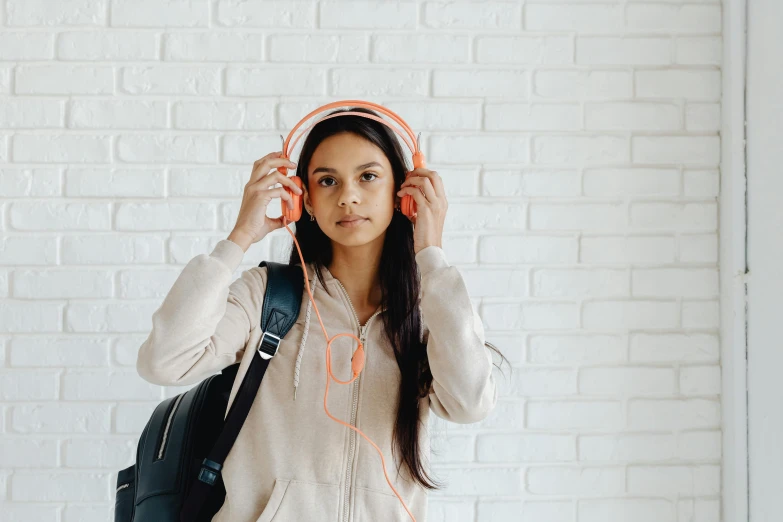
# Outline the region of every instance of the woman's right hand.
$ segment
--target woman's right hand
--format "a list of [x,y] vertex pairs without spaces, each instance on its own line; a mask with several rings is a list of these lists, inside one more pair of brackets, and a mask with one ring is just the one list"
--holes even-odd
[[[278,171],[277,167],[296,168],[296,164],[287,159],[280,157],[283,151],[278,151],[269,154],[254,162],[250,178],[243,191],[243,198],[235,226],[228,238],[241,246],[246,250],[251,244],[261,240],[270,232],[284,226],[283,217],[273,219],[266,216],[266,211],[269,204],[274,198],[280,198],[286,201],[289,208],[293,208],[293,201],[290,195],[285,191],[284,187],[289,187],[296,193],[301,194],[302,190],[297,187],[292,179]],[[283,187],[271,188],[279,182]]]

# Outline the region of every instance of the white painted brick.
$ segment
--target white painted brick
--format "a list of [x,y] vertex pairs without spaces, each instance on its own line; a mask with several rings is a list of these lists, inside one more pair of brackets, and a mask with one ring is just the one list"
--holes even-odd
[[530,207],[530,228],[534,230],[608,230],[612,231],[625,229],[627,225],[627,211],[625,205],[619,204],[564,204],[532,203]]
[[583,326],[590,329],[660,329],[677,328],[679,324],[679,307],[676,302],[664,301],[650,301],[634,300],[632,301],[592,301],[584,303],[582,315]]
[[380,3],[371,1],[353,1],[348,4],[337,2],[328,2],[320,5],[319,27],[323,29],[416,29],[418,5],[414,2],[384,2]]
[[599,468],[587,467],[530,467],[527,473],[527,489],[530,493],[546,495],[592,496],[601,495],[623,495],[625,488],[625,471],[621,468],[603,467]]
[[433,28],[449,30],[462,29],[505,30],[521,28],[522,12],[522,5],[511,2],[483,2],[479,3],[467,1],[458,1],[446,3],[426,2],[424,6],[422,26]]
[[716,495],[720,494],[720,466],[703,465],[690,467],[682,466],[632,466],[628,468],[628,492],[633,495],[654,495],[687,496]]
[[216,139],[212,136],[192,135],[171,136],[167,135],[122,135],[117,142],[117,159],[124,162],[158,163],[162,161],[180,163],[216,163],[218,158],[218,151]]
[[444,233],[443,240],[443,249],[449,261],[453,259],[455,264],[472,264],[477,263],[477,254],[476,239],[471,236],[465,236],[449,234]]
[[597,4],[584,5],[572,4],[527,4],[524,9],[525,29],[532,31],[573,31],[595,33],[612,33],[624,31],[623,6],[619,5]]
[[629,396],[672,395],[676,389],[674,369],[668,368],[615,367],[617,368],[582,368],[579,373],[579,394],[594,396],[602,395],[613,396]]
[[70,105],[68,126],[72,128],[83,129],[101,128],[110,129],[146,129],[165,128],[167,124],[167,103],[163,101],[144,101],[116,99],[112,100],[73,100]]
[[663,499],[649,499],[639,498],[637,499],[587,499],[579,502],[578,515],[580,522],[604,522],[614,520],[632,520],[636,522],[677,522],[674,506],[671,501]]
[[11,75],[12,67],[0,67],[0,93],[6,93],[10,92],[11,80]]
[[690,131],[711,131],[718,132],[721,128],[720,104],[705,104],[691,103],[686,106],[685,116],[686,118],[686,129]]
[[528,95],[528,75],[527,71],[477,70],[436,70],[432,72],[432,92],[434,96],[453,97],[470,97],[474,96],[487,97],[510,97],[524,100]]
[[431,500],[428,499],[428,520],[435,522],[473,522],[473,513],[474,509],[472,500],[454,501],[435,497]]
[[216,95],[220,93],[220,69],[215,67],[181,66],[173,65],[157,65],[144,67],[124,67],[120,74],[120,84],[123,91],[130,94],[161,94],[184,95]]
[[[470,41],[467,36],[457,35],[431,35],[390,34],[386,35],[374,35],[372,43],[372,61],[378,63],[432,63],[440,65],[454,63],[468,63],[470,54]],[[427,53],[422,53],[421,49],[427,49]]]
[[[307,34],[273,34],[268,37],[268,58],[270,62],[287,63],[364,63],[369,61],[369,36],[362,34],[327,34],[309,33]],[[297,120],[303,116],[298,114]],[[384,106],[389,107],[385,102]]]
[[649,98],[684,98],[690,100],[719,100],[721,93],[721,72],[714,70],[690,70],[673,69],[669,70],[641,70],[635,72],[636,97]]
[[61,260],[64,264],[77,265],[129,264],[136,265],[164,263],[165,257],[165,245],[163,237],[157,237],[152,234],[124,236],[112,233],[113,234],[101,235],[91,234],[82,236],[74,235],[63,237],[60,254]]
[[52,201],[19,201],[11,204],[9,214],[11,226],[16,229],[25,230],[109,230],[111,226],[111,209],[109,203],[72,203]]
[[527,302],[522,304],[512,303],[505,303],[501,304],[487,303],[482,306],[481,317],[488,329],[514,330],[519,329],[531,330],[550,329],[570,329],[578,327],[578,309],[575,304],[569,303],[545,302]]
[[[428,157],[429,161],[447,164],[463,164],[467,163],[478,164],[505,163],[527,163],[529,159],[529,140],[526,136],[506,135],[483,135],[477,134],[464,136],[450,135],[435,135],[431,137],[430,142],[431,151]],[[492,151],[489,155],[486,151]]]
[[423,102],[390,101],[382,105],[398,114],[406,114],[405,120],[413,129],[422,130],[477,130],[481,128],[481,116],[482,106],[481,102],[469,101],[463,102],[453,101],[428,100]]
[[0,180],[0,193],[7,197],[48,197],[61,196],[60,183],[60,168],[3,168]]
[[585,129],[590,130],[637,130],[656,131],[677,130],[682,129],[682,111],[678,105],[667,103],[618,102],[620,103],[585,103]]
[[106,25],[106,0],[59,0],[55,3],[48,0],[6,0],[6,21],[9,26],[29,26]]
[[576,238],[564,237],[526,235],[522,237],[488,235],[482,236],[479,240],[479,258],[481,262],[505,262],[517,264],[523,264],[574,263],[577,257],[578,246]]
[[632,271],[633,295],[647,297],[717,297],[719,293],[718,269],[695,269],[661,268],[659,269],[636,269]]
[[[15,468],[29,469],[30,468],[52,468],[57,467],[57,441],[53,440],[38,440],[27,438],[6,437],[0,443],[0,457],[6,469]],[[9,516],[5,512],[4,516]]]
[[209,3],[201,0],[111,0],[111,8],[110,25],[117,27],[207,27],[209,23]]
[[226,93],[230,95],[247,96],[276,96],[281,86],[285,86],[286,95],[293,96],[323,95],[326,87],[326,71],[311,68],[305,69],[286,67],[285,69],[275,70],[267,68],[263,69],[231,68],[226,69]]
[[[108,483],[111,475],[107,473],[50,470],[44,471],[28,471],[16,470],[10,479],[10,498],[16,501],[29,502],[61,502],[65,501],[84,502],[108,502]],[[44,489],[41,484],[47,484]]]
[[[138,436],[148,421],[159,401],[132,402],[121,402],[117,404],[115,412],[116,422],[115,432],[122,434],[131,434]],[[180,392],[186,388],[177,387],[176,389]]]
[[23,337],[12,339],[9,348],[9,362],[11,367],[104,367],[108,366],[109,338],[67,337],[51,337],[41,338]]
[[633,399],[628,402],[628,428],[642,430],[654,430],[658,431],[709,428],[719,428],[721,418],[720,405],[718,401],[699,399],[688,399],[684,400],[670,399]]
[[721,33],[721,6],[685,4],[681,5],[668,5],[652,4],[632,4],[627,6],[626,15],[626,26],[628,31],[675,33],[693,34],[706,33]]
[[214,204],[204,203],[122,203],[117,207],[115,229],[120,230],[214,230],[216,215],[216,210]]
[[722,53],[723,43],[720,37],[680,37],[676,39],[676,55],[675,60],[677,64],[692,65],[713,65],[718,66],[722,65]]
[[[458,469],[434,467],[433,471],[439,480],[448,484],[448,491],[450,495],[462,496],[471,495],[504,496],[519,495],[523,491],[524,485],[523,470],[516,468],[472,468]],[[442,496],[444,491],[437,491],[430,494],[434,497]]]
[[550,168],[541,168],[537,169],[528,169],[508,171],[484,170],[482,195],[487,196],[514,197],[518,196],[529,197],[578,197],[581,193],[581,182],[578,170]]
[[578,443],[579,459],[583,461],[596,462],[615,462],[619,463],[634,462],[666,461],[674,459],[677,455],[677,440],[675,436],[668,434],[618,434],[608,435],[584,435],[579,437]]
[[574,63],[573,39],[567,36],[479,36],[475,37],[476,45],[476,58],[477,63],[502,64],[529,64],[558,65]]
[[677,196],[680,192],[680,176],[678,170],[674,169],[637,168],[629,169],[586,169],[584,173],[584,195],[594,197],[647,196]]
[[574,522],[574,508],[570,501],[556,500],[544,500],[540,501],[510,502],[479,502],[477,522],[489,522],[501,520],[514,520],[520,522]]
[[69,402],[42,402],[17,405],[10,408],[10,425],[14,432],[33,434],[66,434],[71,435],[86,434],[109,434],[111,429],[111,405],[107,403]]
[[630,282],[627,270],[593,269],[535,269],[532,274],[531,295],[538,297],[569,297],[580,296],[589,297],[628,296],[630,292]]
[[718,328],[720,315],[719,303],[716,299],[715,301],[683,301],[682,306],[682,326],[685,328]]
[[11,61],[25,61],[44,60],[53,58],[54,54],[54,35],[47,33],[32,33],[19,31],[9,32],[0,33],[0,60]]
[[679,516],[679,521],[688,522],[719,522],[721,519],[721,504],[720,500],[710,499],[680,499],[677,504]]
[[245,123],[246,107],[244,103],[236,102],[179,102],[174,105],[174,127],[180,129],[241,130]]
[[720,461],[722,454],[722,439],[720,431],[716,430],[714,431],[701,431],[687,432],[680,434],[678,441],[678,455],[681,459],[686,460],[690,459],[697,460],[709,460]]
[[135,370],[110,371],[80,370],[73,370],[62,375],[62,399],[67,400],[88,400],[100,395],[101,399],[113,401],[120,400],[153,400],[159,397],[159,387],[141,379]]
[[13,236],[8,235],[0,239],[0,265],[47,265],[54,264],[56,260],[57,246],[57,242],[55,237],[38,237],[29,235]]
[[594,37],[587,36],[576,38],[576,64],[588,65],[665,65],[672,63],[672,44],[670,39],[661,37]]
[[[3,506],[4,514],[11,521],[22,521],[33,520],[43,522],[57,522],[61,508],[56,504],[49,505],[45,504],[34,504],[6,501]],[[1,486],[6,490],[4,479]],[[77,520],[85,520],[82,517]]]
[[22,299],[50,299],[109,298],[113,296],[113,272],[103,270],[77,270],[71,269],[51,270],[47,269],[42,271],[24,270],[17,270],[12,274],[13,296]]
[[436,437],[431,440],[431,447],[432,455],[431,462],[436,463],[467,463],[475,461],[475,455],[476,437],[473,435],[467,435],[447,433],[444,438]]
[[579,71],[561,70],[542,70],[535,73],[533,80],[535,94],[544,98],[571,99],[579,100],[584,99],[600,99],[623,98],[631,96],[633,87],[631,73],[626,71],[600,70],[583,70]]
[[41,99],[29,97],[11,97],[0,100],[0,128],[34,129],[39,128],[50,128],[63,127],[63,116],[65,108],[65,102],[57,100]]
[[171,169],[169,173],[169,196],[190,196],[241,197],[244,186],[249,180],[252,165],[244,168],[201,168]]
[[66,467],[77,468],[123,468],[127,466],[126,462],[135,460],[136,454],[137,440],[127,439],[98,440],[94,439],[79,439],[65,441],[63,445],[63,462]]
[[662,203],[652,202],[648,203],[640,202],[631,204],[630,209],[631,226],[636,228],[649,229],[684,230],[702,229],[717,230],[717,205],[712,203]]
[[[428,71],[421,70],[397,68],[395,69],[332,69],[331,74],[331,81],[329,85],[329,92],[335,96],[377,97],[382,96],[410,96],[414,97],[425,96],[428,91]],[[319,91],[311,94],[321,94]]]
[[164,178],[162,169],[69,169],[65,175],[66,191],[69,196],[82,197],[117,197],[121,198],[134,197],[163,197]]
[[633,152],[633,162],[638,163],[668,163],[694,165],[718,165],[720,161],[720,138],[716,136],[679,136],[675,137],[659,136],[638,136],[630,138]]
[[48,65],[18,66],[15,71],[15,93],[20,94],[112,94],[114,89],[114,73],[111,66],[92,66],[57,64],[46,64]]
[[259,159],[271,151],[279,151],[281,148],[281,142],[279,136],[261,135],[226,135],[222,141],[222,162],[242,164],[246,167],[252,166],[253,162]]
[[696,170],[687,169],[683,173],[684,194],[689,197],[699,197],[707,199],[712,198],[718,198],[720,190],[720,177],[718,169]]
[[479,462],[513,463],[518,462],[567,462],[576,460],[576,447],[575,438],[570,435],[544,434],[517,434],[511,435],[503,434],[491,435],[479,435],[477,442],[477,456]]
[[90,303],[77,301],[70,304],[66,309],[64,331],[71,332],[102,332],[106,331],[123,332],[134,332],[149,331],[150,325],[150,318],[155,309],[153,305],[149,303],[139,305],[117,304],[87,304]]
[[501,297],[509,295],[520,297],[528,294],[527,285],[527,271],[521,270],[505,270],[494,268],[475,269],[471,268],[465,268],[460,270],[462,276],[469,293],[473,297]]
[[515,375],[509,378],[510,385],[498,384],[504,395],[535,397],[552,397],[577,395],[577,374],[573,369],[530,367],[528,368],[518,368],[514,370]]
[[570,165],[627,163],[630,157],[630,151],[627,137],[609,136],[595,135],[597,136],[534,136],[532,142],[533,162],[541,164],[561,164]]
[[50,370],[44,371],[40,369],[33,370],[3,370],[0,374],[0,399],[6,402],[16,401],[54,400],[58,398],[58,372]]
[[263,34],[226,32],[211,32],[209,33],[174,33],[165,35],[163,39],[163,56],[165,60],[204,62],[230,62],[235,61],[246,62],[263,60],[264,54],[264,38]]
[[675,362],[717,362],[719,358],[719,341],[716,335],[698,333],[690,334],[655,334],[639,333],[631,336],[630,343],[630,360],[638,362],[658,363]]
[[625,358],[627,341],[623,336],[595,335],[568,335],[539,334],[530,336],[529,342],[528,359],[529,363],[577,365],[622,362]]
[[522,230],[525,225],[525,209],[524,205],[504,204],[458,203],[450,203],[448,208],[451,212],[446,214],[445,230],[515,230]]
[[582,128],[582,110],[578,104],[555,104],[551,103],[519,104],[493,104],[487,103],[485,107],[484,128],[488,130],[494,130],[563,131],[578,130]]
[[35,135],[17,134],[13,137],[12,148],[12,161],[17,162],[48,163],[59,163],[63,162],[76,163],[105,163],[110,160],[111,152],[111,140],[110,136],[65,134],[59,135]]
[[[217,24],[232,27],[261,27],[278,29],[285,28],[315,28],[318,5],[308,1],[292,1],[284,0],[257,2],[247,2],[243,0],[217,0],[215,17]],[[322,24],[320,28],[326,28]]]
[[136,31],[111,32],[101,31],[88,32],[74,31],[59,33],[57,41],[57,57],[61,60],[96,60],[115,61],[154,60],[158,59],[158,43],[156,34],[148,32]]
[[562,402],[536,401],[531,400],[527,405],[527,428],[551,430],[577,430],[582,431],[599,430],[603,431],[615,429],[622,425],[624,416],[621,403],[616,401],[566,401]]
[[679,243],[679,261],[685,263],[717,263],[719,254],[718,247],[718,239],[717,232],[713,234],[684,234],[680,236]]

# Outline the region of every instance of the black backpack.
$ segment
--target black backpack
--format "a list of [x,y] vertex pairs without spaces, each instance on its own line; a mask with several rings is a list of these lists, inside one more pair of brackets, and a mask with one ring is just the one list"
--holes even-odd
[[263,333],[260,344],[243,380],[225,420],[224,416],[233,383],[240,363],[236,363],[209,377],[188,391],[165,400],[157,406],[142,432],[138,444],[135,464],[118,472],[114,522],[210,522],[225,500],[225,490],[221,475],[222,465],[238,435],[257,393],[270,360],[276,353],[280,342],[298,318],[304,286],[302,267],[267,261],[262,261],[259,266],[267,266],[268,273],[260,326]]

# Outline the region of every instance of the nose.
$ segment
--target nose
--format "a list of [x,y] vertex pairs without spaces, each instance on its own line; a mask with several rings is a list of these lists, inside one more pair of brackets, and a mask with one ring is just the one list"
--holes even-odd
[[349,204],[353,204],[355,205],[360,203],[359,190],[354,184],[349,183],[344,185],[344,187],[341,191],[339,197],[339,204],[342,208]]

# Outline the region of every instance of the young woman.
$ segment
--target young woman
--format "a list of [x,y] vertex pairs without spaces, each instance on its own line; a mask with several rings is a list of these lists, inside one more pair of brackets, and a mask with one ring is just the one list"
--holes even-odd
[[[291,199],[279,184],[298,190],[292,181],[277,171],[278,166],[294,169],[303,182],[304,215],[295,225],[295,234],[306,263],[312,293],[329,336],[346,331],[362,339],[366,359],[363,371],[351,385],[330,384],[327,405],[332,415],[358,428],[382,450],[390,479],[417,522],[426,522],[427,490],[439,488],[428,473],[429,437],[427,430],[429,412],[455,423],[472,423],[484,419],[497,403],[497,389],[492,373],[492,345],[485,341],[483,328],[459,271],[448,263],[441,245],[447,205],[443,182],[437,172],[418,167],[406,182],[407,159],[393,131],[370,118],[348,115],[322,121],[308,133],[297,165],[272,153],[255,162],[233,231],[208,254],[198,255],[187,264],[153,317],[153,329],[139,350],[137,368],[144,380],[163,385],[189,385],[240,361],[229,407],[261,341],[260,320],[266,282],[266,267],[252,267],[230,282],[248,247],[284,224],[266,216],[266,207],[275,198]],[[404,521],[411,519],[388,484],[377,451],[353,430],[330,419],[323,410],[326,381],[325,336],[306,294],[298,321],[284,337],[264,376],[259,393],[222,470],[227,495],[213,522],[322,522]],[[338,380],[350,380],[350,360],[357,342],[343,336],[332,344],[331,367]],[[410,220],[398,209],[403,195],[411,194],[417,204],[417,215]],[[289,264],[302,265],[293,245]]]

